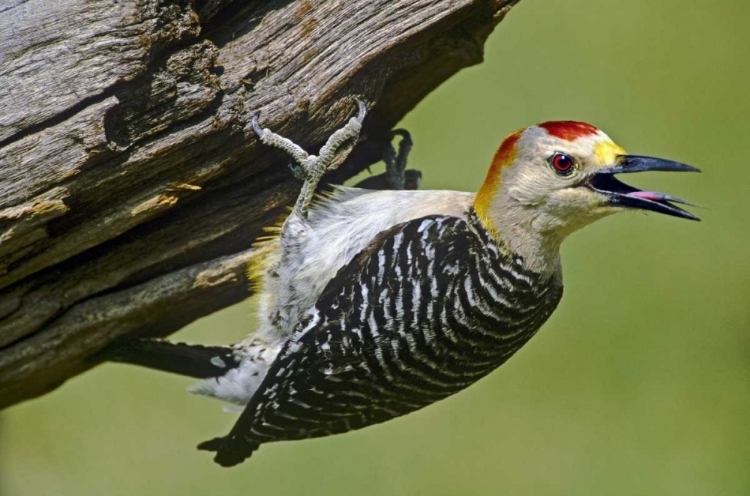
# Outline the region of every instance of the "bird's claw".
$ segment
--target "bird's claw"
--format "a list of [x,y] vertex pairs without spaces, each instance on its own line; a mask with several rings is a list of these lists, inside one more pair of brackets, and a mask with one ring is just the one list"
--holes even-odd
[[304,181],[308,179],[308,174],[306,169],[302,166],[293,162],[289,162],[288,167],[292,173],[295,178],[301,181]]
[[264,130],[260,127],[258,121],[260,113],[259,111],[253,115],[251,123],[252,128],[256,135],[262,140],[265,134]]
[[337,163],[336,159],[342,145],[347,142],[356,142],[359,136],[363,122],[367,114],[367,107],[364,101],[355,97],[358,108],[357,118],[350,118],[346,125],[332,134],[321,149],[319,156],[311,155],[290,140],[267,129],[262,129],[258,122],[259,112],[255,113],[251,120],[251,127],[262,143],[281,149],[290,154],[298,166],[290,166],[292,172],[295,177],[304,181],[302,188],[294,210],[305,217],[315,190],[322,176],[327,172],[334,169]]
[[362,99],[355,97],[355,101],[357,102],[358,106],[358,114],[357,119],[360,124],[362,124],[367,114],[367,109],[366,105]]
[[396,129],[391,132],[391,138],[398,136],[401,138],[398,144],[398,151],[396,151],[390,143],[384,152],[383,159],[386,163],[386,172],[391,188],[398,190],[406,189],[406,164],[408,156],[413,144],[410,133],[404,129]]

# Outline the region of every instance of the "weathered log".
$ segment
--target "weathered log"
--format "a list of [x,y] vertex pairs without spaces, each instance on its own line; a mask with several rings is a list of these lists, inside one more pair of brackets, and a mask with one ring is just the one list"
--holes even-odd
[[248,125],[253,114],[260,110],[263,124],[313,150],[354,112],[352,95],[365,100],[370,108],[361,142],[331,180],[342,181],[378,160],[389,130],[428,93],[461,68],[481,62],[485,38],[517,0],[338,0],[214,1],[11,0],[0,7],[0,197],[0,408],[37,396],[97,363],[89,357],[125,336],[165,336],[195,319],[250,296],[243,268],[254,255],[251,241],[291,203],[299,186],[286,169],[287,157],[259,144]]

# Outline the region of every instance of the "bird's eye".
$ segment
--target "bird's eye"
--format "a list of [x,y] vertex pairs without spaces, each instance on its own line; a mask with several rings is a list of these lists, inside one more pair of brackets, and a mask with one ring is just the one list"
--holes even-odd
[[553,155],[550,159],[551,164],[557,173],[561,175],[568,175],[574,170],[575,166],[575,162],[573,158],[563,153],[558,152]]

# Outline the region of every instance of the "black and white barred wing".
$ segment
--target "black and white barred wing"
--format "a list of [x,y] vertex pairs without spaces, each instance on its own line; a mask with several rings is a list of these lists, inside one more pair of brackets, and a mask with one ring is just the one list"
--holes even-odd
[[261,443],[322,436],[345,432],[381,422],[424,407],[461,389],[477,379],[448,371],[444,361],[456,357],[441,355],[439,343],[444,337],[438,316],[445,311],[446,300],[464,268],[459,265],[475,240],[466,221],[454,217],[430,216],[401,224],[381,234],[336,275],[282,350],[253,398],[228,436],[204,443],[199,447],[217,452],[216,461],[223,465],[235,465],[248,457]]

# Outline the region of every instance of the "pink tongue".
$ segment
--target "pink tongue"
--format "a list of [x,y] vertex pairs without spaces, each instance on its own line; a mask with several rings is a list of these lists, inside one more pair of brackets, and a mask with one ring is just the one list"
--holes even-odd
[[664,195],[656,192],[644,191],[638,191],[636,192],[628,193],[627,196],[641,198],[646,200],[657,201],[664,199]]

